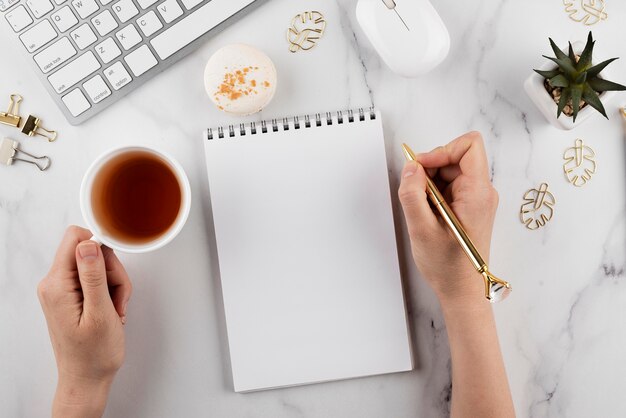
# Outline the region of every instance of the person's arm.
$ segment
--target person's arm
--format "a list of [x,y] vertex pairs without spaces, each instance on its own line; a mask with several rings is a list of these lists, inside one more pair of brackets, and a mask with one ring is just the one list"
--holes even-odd
[[56,359],[58,372],[58,381],[51,416],[67,418],[78,417],[82,418],[101,417],[104,411],[109,391],[117,370],[121,367],[124,357],[124,328],[127,304],[131,294],[131,284],[124,268],[111,249],[88,240],[92,235],[88,230],[77,227],[70,227],[63,238],[50,271],[38,286],[38,294],[47,322],[50,336]]
[[498,203],[498,195],[490,182],[487,158],[481,136],[477,133],[469,133],[429,153],[417,155],[417,162],[408,162],[404,168],[399,193],[409,233],[414,260],[422,276],[428,281],[440,301],[446,324],[450,345],[452,364],[452,386],[451,417],[456,418],[509,418],[515,415],[490,303],[485,298],[483,281],[441,218],[432,210],[427,197],[425,167],[443,192],[444,196],[483,256],[488,258],[494,219]]

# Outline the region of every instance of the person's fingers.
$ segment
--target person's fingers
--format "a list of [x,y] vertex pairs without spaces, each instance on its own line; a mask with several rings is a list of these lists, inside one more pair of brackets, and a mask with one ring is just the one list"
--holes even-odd
[[[77,245],[81,242],[89,239],[92,235],[89,230],[73,225],[67,228],[63,238],[59,246],[52,266],[51,271],[76,271],[76,261],[75,254]],[[62,275],[61,277],[66,277]]]
[[403,170],[401,182],[398,193],[399,198],[402,205],[410,237],[413,238],[419,237],[421,233],[436,224],[436,219],[434,214],[429,205],[426,190],[427,185],[426,174],[422,166],[414,162],[407,162]]
[[462,174],[462,172],[459,165],[448,165],[450,166],[443,167],[438,170],[438,174],[441,179],[447,183],[453,182],[458,176]]
[[446,190],[446,194],[445,198],[449,199],[449,203],[462,202],[466,204],[470,203],[474,206],[478,205],[480,209],[485,215],[491,213],[495,214],[498,204],[498,196],[497,192],[491,183],[482,181],[482,180],[465,176],[459,176],[456,180],[451,183]]
[[439,147],[428,153],[419,154],[417,157],[418,162],[427,168],[439,168],[454,165],[458,165],[462,173],[469,176],[485,179],[489,180],[489,173],[488,162],[484,145],[481,135],[477,132],[470,132],[454,140],[443,147]]
[[79,277],[84,299],[84,311],[91,311],[95,312],[104,310],[113,307],[108,288],[105,261],[99,245],[92,241],[82,241],[75,249],[75,254]]
[[439,169],[440,168],[425,168],[423,165],[422,167],[430,178],[435,178],[438,173]]
[[132,286],[125,268],[115,254],[113,250],[107,247],[101,247],[104,259],[107,275],[109,291],[115,308],[123,323],[126,321],[127,305],[132,293]]

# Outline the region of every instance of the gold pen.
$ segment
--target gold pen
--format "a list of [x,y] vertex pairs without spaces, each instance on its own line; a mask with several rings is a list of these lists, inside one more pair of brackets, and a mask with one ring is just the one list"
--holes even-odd
[[[495,303],[503,300],[510,295],[512,288],[509,283],[496,277],[489,272],[488,267],[486,263],[465,231],[462,225],[451,209],[445,201],[442,195],[432,180],[426,174],[427,182],[427,194],[430,199],[448,226],[477,271],[481,274],[484,280],[485,288],[485,296],[490,302]],[[415,154],[407,144],[402,144],[402,146],[405,156],[408,161],[416,161]]]

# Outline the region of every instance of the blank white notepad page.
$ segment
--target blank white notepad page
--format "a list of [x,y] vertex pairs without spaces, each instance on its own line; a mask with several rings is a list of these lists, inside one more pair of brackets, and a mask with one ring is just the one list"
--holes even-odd
[[205,148],[234,385],[238,392],[410,370],[412,362],[395,238],[382,127],[379,114],[372,120],[369,113],[364,121],[338,123],[336,117],[331,125],[306,127],[284,129],[280,122],[278,132],[263,133],[240,135],[238,127],[235,137],[207,139]]

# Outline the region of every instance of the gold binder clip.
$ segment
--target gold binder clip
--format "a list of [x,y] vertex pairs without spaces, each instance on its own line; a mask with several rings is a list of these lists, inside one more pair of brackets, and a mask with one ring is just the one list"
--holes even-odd
[[10,101],[8,109],[6,112],[0,112],[0,123],[11,126],[15,127],[19,127],[21,122],[21,118],[19,115],[19,103],[23,100],[22,96],[13,93],[10,97]]
[[[24,125],[21,132],[31,137],[37,135],[46,138],[48,142],[52,142],[56,140],[57,136],[57,132],[55,131],[48,130],[42,127],[40,119],[31,115],[30,114]],[[43,134],[40,131],[47,133],[48,135]]]

